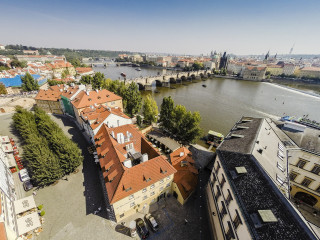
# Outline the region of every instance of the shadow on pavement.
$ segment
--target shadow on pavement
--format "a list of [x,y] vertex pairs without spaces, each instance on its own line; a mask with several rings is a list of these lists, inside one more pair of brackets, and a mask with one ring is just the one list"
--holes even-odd
[[[69,128],[68,132],[71,136],[72,141],[78,144],[78,145],[81,150],[84,157],[83,164],[83,168],[82,172],[84,177],[84,182],[83,184],[85,189],[84,194],[86,201],[86,215],[94,214],[104,218],[107,218],[106,208],[104,203],[102,189],[101,184],[99,178],[99,166],[95,163],[92,155],[88,152],[88,148],[91,144],[88,143],[85,138],[82,134],[81,130],[79,130],[75,123],[69,117],[65,116],[53,115],[59,119],[63,122],[65,128]],[[98,209],[101,208],[101,211]]]

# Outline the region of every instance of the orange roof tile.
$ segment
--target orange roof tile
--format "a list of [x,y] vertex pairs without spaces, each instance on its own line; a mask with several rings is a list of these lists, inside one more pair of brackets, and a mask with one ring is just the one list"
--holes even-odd
[[58,101],[60,99],[60,95],[61,93],[59,92],[48,89],[49,90],[43,90],[41,88],[35,98],[35,100],[41,100],[54,101]]
[[[112,204],[170,175],[175,173],[176,171],[166,159],[155,149],[151,145],[145,138],[145,136],[139,132],[135,126],[130,124],[114,128],[109,128],[105,125],[102,126],[96,135],[95,138],[100,163],[106,183],[105,183],[110,203]],[[127,158],[127,152],[125,146],[132,143],[136,152],[140,152],[142,154],[147,153],[149,160],[145,162],[135,165],[130,168],[125,167],[123,163]],[[131,137],[124,143],[118,143],[116,139],[118,133],[122,133],[126,136],[128,131]],[[150,177],[150,181],[147,182],[145,179]],[[112,138],[112,133],[116,137]]]
[[78,95],[72,102],[73,105],[78,109],[84,108],[94,104],[102,104],[113,101],[119,100],[123,99],[121,97],[105,89],[98,91],[92,91],[88,92],[88,94],[84,91],[83,91],[80,93]]
[[77,69],[76,67],[76,72],[80,74],[83,73],[85,73],[93,71],[93,69],[89,67],[78,67]]
[[4,223],[2,222],[0,222],[0,239],[3,240],[7,240],[6,232]]
[[[187,148],[183,147],[181,147],[170,154],[170,159],[173,165],[173,166],[177,171],[175,175],[174,176],[174,180],[173,180],[177,185],[181,194],[184,199],[187,199],[190,195],[195,189],[197,184],[198,176],[198,170],[195,168],[191,153]],[[180,156],[180,153],[184,153],[183,156]],[[181,163],[182,161],[186,162],[182,165]]]

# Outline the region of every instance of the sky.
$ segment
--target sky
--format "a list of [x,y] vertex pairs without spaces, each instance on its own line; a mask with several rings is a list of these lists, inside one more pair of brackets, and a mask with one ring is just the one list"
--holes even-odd
[[320,0],[314,0],[192,0],[111,0],[57,0],[53,1],[43,0],[0,0],[0,13],[2,21],[0,35],[0,44],[20,44],[29,46],[80,49],[122,50],[125,51],[186,54],[208,54],[212,50],[240,55],[255,54],[265,54],[269,49],[271,54],[288,54],[294,44],[293,54],[320,54],[320,13]]

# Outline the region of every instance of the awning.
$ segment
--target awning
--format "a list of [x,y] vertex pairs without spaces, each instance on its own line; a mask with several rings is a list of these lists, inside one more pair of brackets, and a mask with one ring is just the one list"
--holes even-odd
[[10,140],[8,136],[0,136],[0,142],[3,143],[10,143]]
[[31,194],[31,196],[14,201],[15,212],[16,214],[20,214],[21,213],[29,210],[36,207],[35,200],[34,202],[34,198]]
[[17,219],[18,232],[20,236],[21,235],[24,234],[37,228],[41,226],[41,225],[38,213],[36,211],[35,213],[29,214],[20,218]]
[[9,152],[13,152],[13,149],[11,144],[2,144],[2,148],[4,152],[9,153]]
[[16,162],[14,157],[13,154],[7,154],[7,156],[9,168],[11,167],[15,167],[16,166]]

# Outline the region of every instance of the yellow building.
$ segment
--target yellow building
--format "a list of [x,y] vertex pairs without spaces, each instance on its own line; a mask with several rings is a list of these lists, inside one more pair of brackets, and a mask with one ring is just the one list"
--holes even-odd
[[96,150],[96,161],[100,163],[101,170],[100,177],[103,186],[104,198],[107,208],[108,218],[113,221],[118,222],[132,215],[137,212],[144,213],[148,213],[149,209],[149,205],[156,202],[170,194],[173,176],[176,171],[166,159],[157,149],[153,148],[143,135],[138,131],[134,125],[129,124],[113,128],[109,128],[104,124],[95,136]]
[[301,77],[305,77],[320,78],[320,68],[318,67],[305,67],[301,69],[300,70],[298,74],[300,74],[297,76]]
[[282,74],[283,74],[283,67],[279,65],[267,65],[266,72],[270,72],[270,75],[274,76],[278,76]]
[[320,175],[319,177],[320,169],[320,130],[295,123],[290,122],[285,124],[282,130],[290,137],[297,147],[289,150],[288,154],[290,155],[289,162],[290,180],[291,190],[291,196],[319,210],[320,210]]
[[47,65],[52,69],[53,73],[56,77],[59,77],[63,72],[67,70],[69,73],[69,74],[73,76],[76,75],[76,71],[74,67],[71,63],[64,61],[56,61]]

